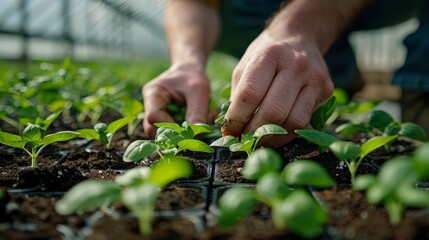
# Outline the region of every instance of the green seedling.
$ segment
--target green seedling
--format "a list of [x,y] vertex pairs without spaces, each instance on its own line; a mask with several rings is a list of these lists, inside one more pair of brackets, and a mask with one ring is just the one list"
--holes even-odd
[[44,129],[37,125],[33,124],[29,124],[23,131],[22,135],[17,135],[5,132],[0,132],[0,143],[8,146],[21,149],[25,151],[31,158],[31,167],[35,167],[37,163],[37,158],[43,149],[47,146],[53,143],[63,141],[68,141],[81,135],[77,132],[69,131],[62,131],[47,135],[44,135]]
[[222,124],[223,121],[231,103],[230,101],[226,102],[221,105],[220,111],[215,120],[215,123],[220,124]]
[[192,167],[188,161],[177,157],[170,157],[169,161],[158,162],[152,167],[135,168],[128,171],[124,174],[116,177],[115,181],[103,180],[86,180],[76,185],[66,193],[62,199],[58,201],[55,207],[59,214],[66,215],[92,210],[102,207],[106,207],[115,203],[120,203],[127,207],[134,215],[138,219],[140,231],[142,235],[147,236],[151,233],[155,202],[162,189],[170,183],[177,179],[187,177],[192,174]]
[[370,111],[374,109],[375,107],[381,103],[381,101],[363,101],[353,100],[351,101],[350,101],[346,104],[337,106],[333,114],[333,119],[337,119],[345,120],[349,122],[358,124],[359,123],[364,119],[366,114]]
[[350,141],[343,141],[331,135],[317,130],[308,129],[298,130],[294,132],[307,140],[318,145],[323,149],[329,149],[340,161],[344,161],[350,173],[352,183],[354,182],[357,170],[361,163],[364,158],[370,153],[378,148],[383,146],[394,140],[398,136],[377,136],[370,139],[361,145],[356,144]]
[[144,106],[142,102],[143,101],[141,101],[129,96],[125,96],[119,101],[112,103],[106,103],[106,106],[107,105],[114,109],[121,114],[123,118],[132,118],[133,120],[128,123],[127,130],[127,136],[131,136],[138,125],[139,124],[140,124],[144,117]]
[[403,213],[407,207],[429,207],[429,192],[415,187],[417,182],[429,177],[429,144],[422,144],[418,148],[413,156],[401,157],[394,158],[383,164],[379,173],[377,176],[371,175],[366,175],[358,176],[353,187],[357,190],[366,191],[366,197],[369,202],[375,204],[382,204],[385,206],[391,225],[396,225],[400,223]]
[[125,117],[114,121],[107,125],[108,124],[102,123],[97,123],[94,127],[93,129],[80,129],[75,132],[81,133],[80,137],[83,138],[91,140],[97,140],[106,145],[107,150],[111,147],[112,140],[115,133],[120,129],[135,120],[131,117]]
[[246,152],[249,157],[255,150],[259,142],[262,137],[270,135],[274,135],[287,134],[287,130],[275,124],[267,124],[258,128],[253,132],[245,133],[247,134],[242,134],[240,141],[234,137],[230,136],[225,136],[220,138],[213,142],[210,146],[215,147],[227,147],[233,152],[237,152],[241,151]]
[[194,138],[198,135],[204,133],[211,133],[211,128],[206,124],[190,124],[184,121],[181,126],[175,123],[157,123],[155,124],[158,128],[155,140],[137,140],[131,143],[127,148],[122,159],[126,162],[132,162],[139,161],[156,153],[162,161],[166,156],[175,156],[180,152],[186,150],[198,152],[212,153],[214,150],[209,145],[202,141]]
[[331,117],[334,112],[336,108],[336,96],[332,96],[324,102],[312,115],[310,122],[311,126],[315,129],[318,130],[322,130],[330,117]]
[[272,149],[266,148],[262,148],[256,150],[245,162],[243,169],[243,175],[245,178],[257,181],[256,187],[252,190],[241,187],[234,187],[229,189],[223,194],[219,200],[219,208],[220,212],[218,220],[219,226],[224,229],[229,229],[253,211],[258,201],[272,207],[272,216],[275,226],[279,229],[288,229],[304,237],[310,238],[318,236],[322,230],[322,226],[328,221],[328,216],[327,212],[308,192],[305,188],[309,186],[320,188],[331,188],[335,183],[325,169],[317,163],[309,160],[304,160],[296,161],[287,165],[282,169],[282,161],[280,155]]
[[[425,132],[422,127],[412,122],[408,122],[402,123],[394,120],[391,115],[386,112],[382,110],[375,110],[368,114],[366,119],[362,122],[357,124],[353,123],[346,123],[341,125],[337,127],[335,131],[340,134],[344,136],[348,137],[358,132],[363,132],[371,136],[378,136],[382,135],[387,136],[391,136],[395,135],[399,137],[403,137],[419,141],[426,141],[426,136]],[[386,144],[386,150],[390,151],[391,144]]]

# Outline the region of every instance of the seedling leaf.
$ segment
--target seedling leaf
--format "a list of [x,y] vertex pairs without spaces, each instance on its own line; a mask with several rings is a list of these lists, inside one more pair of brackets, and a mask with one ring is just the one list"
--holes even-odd
[[393,135],[395,136],[377,136],[370,139],[363,144],[361,146],[361,150],[360,157],[362,158],[364,157],[376,149],[392,141],[397,138],[397,135]]
[[414,123],[411,122],[401,123],[401,128],[398,134],[400,136],[406,137],[412,139],[420,141],[426,141],[426,134],[422,127]]
[[123,160],[126,162],[133,162],[142,160],[142,159],[151,155],[155,153],[159,150],[159,146],[156,144],[147,140],[136,140],[129,145],[125,151],[123,156]]
[[324,127],[325,124],[329,118],[335,110],[336,106],[336,96],[332,96],[326,100],[313,114],[310,121],[311,126],[315,129],[321,131]]
[[248,189],[241,187],[237,187],[226,190],[219,200],[219,204],[220,212],[218,220],[218,224],[221,228],[226,229],[232,228],[235,224],[241,220],[246,216],[252,212],[256,205],[256,202],[254,198],[254,193]]
[[298,160],[293,162],[286,165],[282,172],[282,176],[283,176],[287,184],[294,186],[310,186],[318,188],[329,188],[333,186],[335,182],[325,169],[319,164],[313,161],[307,160]]
[[97,208],[104,204],[108,204],[117,200],[120,199],[120,187],[115,183],[111,181],[101,180],[87,180],[76,185],[69,190],[62,199],[58,201],[55,207],[58,213],[64,215],[68,215],[73,213],[80,212]]
[[170,155],[166,155],[164,161],[159,161],[153,166],[152,171],[149,177],[149,181],[156,184],[161,188],[175,180],[188,177],[192,175],[193,167],[189,161],[179,157]]
[[339,160],[346,161],[355,160],[359,155],[361,151],[360,146],[352,142],[348,142],[339,141],[332,143],[329,147],[329,148]]
[[300,130],[295,130],[295,133],[299,135],[308,141],[318,145],[323,148],[328,148],[333,142],[340,141],[338,138],[332,135],[325,133],[321,131],[310,129],[302,129]]
[[204,142],[201,141],[196,139],[186,139],[181,141],[178,143],[179,149],[179,151],[186,149],[186,150],[198,152],[213,153],[214,151],[209,145]]
[[0,143],[8,146],[21,149],[25,147],[25,142],[22,141],[22,137],[18,135],[13,134],[6,132],[1,132],[0,130]]
[[125,117],[114,121],[109,124],[108,125],[106,131],[106,132],[110,133],[114,133],[134,120],[136,118],[129,117]]
[[262,126],[258,128],[257,128],[253,134],[253,137],[258,138],[262,137],[266,135],[279,134],[287,134],[287,130],[275,124],[266,124]]
[[395,120],[386,112],[382,110],[375,110],[370,113],[368,119],[368,124],[372,127],[378,129],[383,132],[386,127],[392,122]]
[[246,179],[257,180],[266,174],[271,172],[275,173],[280,171],[282,165],[282,161],[280,155],[272,149],[268,148],[259,148],[252,153],[247,159],[244,163],[244,165],[242,174]]
[[181,133],[182,130],[181,125],[180,127],[177,123],[165,122],[160,122],[158,123],[154,123],[155,126],[159,128],[163,127],[166,128],[171,129],[177,132],[177,133]]
[[228,135],[220,138],[219,138],[210,144],[211,147],[230,147],[232,144],[239,143],[239,142],[235,137]]
[[40,144],[41,145],[48,145],[55,142],[66,141],[67,141],[80,136],[80,133],[72,131],[60,131],[62,132],[58,132],[44,136]]

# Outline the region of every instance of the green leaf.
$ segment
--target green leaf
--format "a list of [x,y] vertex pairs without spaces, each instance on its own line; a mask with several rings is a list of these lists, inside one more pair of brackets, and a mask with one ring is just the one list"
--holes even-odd
[[323,225],[328,221],[328,214],[308,193],[303,190],[296,190],[281,202],[273,206],[272,214],[273,222],[277,228],[286,228],[301,236],[308,238],[314,238],[321,234]]
[[184,140],[185,138],[176,131],[172,129],[164,127],[160,127],[157,131],[155,142],[160,144],[168,148],[176,147],[180,141]]
[[346,161],[354,160],[358,158],[360,154],[361,150],[360,146],[352,142],[337,141],[337,142],[332,143],[329,147],[329,148],[339,160]]
[[341,140],[332,135],[325,133],[321,131],[310,129],[304,129],[300,130],[295,130],[295,133],[299,135],[308,141],[318,145],[319,146],[323,148],[327,148],[334,142],[339,141]]
[[371,129],[364,125],[350,123],[346,123],[338,126],[335,130],[335,132],[340,134],[346,137],[349,137],[356,133],[361,132],[367,133],[371,132]]
[[100,139],[100,135],[99,134],[96,130],[92,129],[80,129],[75,131],[75,132],[80,133],[79,137],[82,138],[90,140],[98,140]]
[[44,120],[42,120],[38,122],[36,120],[36,125],[38,125],[40,126],[46,131],[52,123],[56,119],[61,115],[62,111],[58,111],[56,112],[51,114]]
[[336,106],[336,96],[332,96],[326,100],[312,115],[310,122],[311,126],[315,129],[317,130],[321,130],[323,129],[325,124],[329,118],[335,110]]
[[237,152],[242,151],[249,152],[251,151],[255,141],[255,139],[251,139],[253,140],[242,143],[237,143],[230,145],[229,149],[233,152]]
[[382,110],[375,110],[370,113],[368,117],[368,124],[372,127],[378,129],[382,132],[383,132],[386,127],[392,122],[395,120],[386,112]]
[[204,142],[201,141],[196,139],[186,139],[181,141],[178,143],[179,149],[179,151],[186,149],[187,150],[197,152],[213,153],[214,151],[209,145]]
[[254,138],[258,138],[262,137],[266,135],[281,134],[287,134],[287,130],[275,124],[266,124],[256,129],[253,135]]
[[425,143],[420,145],[419,145],[416,150],[415,150],[413,159],[414,169],[418,175],[418,179],[423,179],[429,177],[429,143]]
[[23,131],[23,133],[22,140],[26,142],[37,142],[41,140],[43,136],[42,133],[41,128],[38,126],[33,124],[29,124]]
[[157,185],[162,188],[173,181],[182,178],[186,178],[192,175],[193,169],[192,164],[187,160],[179,157],[173,156],[167,155],[169,156],[164,156],[165,160],[157,162],[153,165],[151,174],[149,177],[149,181]]
[[397,135],[393,135],[395,136],[377,136],[370,139],[368,141],[361,145],[361,150],[360,157],[362,158],[378,148],[387,144],[397,138]]
[[120,187],[115,183],[111,181],[103,180],[88,180],[77,184],[68,191],[63,198],[58,201],[55,207],[58,213],[64,215],[68,215],[74,213],[90,210],[96,209],[104,204],[109,204],[116,201],[120,200]]
[[251,190],[241,187],[236,187],[228,189],[220,198],[219,201],[219,211],[218,224],[220,228],[226,229],[230,229],[237,223],[252,212],[256,205],[254,194]]
[[286,165],[282,172],[282,175],[287,184],[291,185],[300,186],[312,186],[318,188],[329,188],[335,185],[335,182],[326,170],[319,164],[313,161],[307,160],[297,160],[293,162]]
[[134,162],[142,160],[142,159],[151,155],[159,151],[159,146],[156,144],[150,141],[146,140],[136,140],[129,145],[125,151],[123,157],[123,161],[128,162]]
[[133,168],[129,170],[126,171],[123,175],[119,175],[115,177],[115,182],[122,186],[133,187],[141,185],[148,181],[149,177],[151,173],[151,168],[149,167],[142,167],[138,168]]
[[94,130],[98,133],[104,133],[107,129],[107,125],[104,123],[98,123],[94,126]]
[[24,148],[26,143],[24,142],[23,141],[21,136],[5,132],[0,131],[0,143],[11,147],[23,149]]
[[44,136],[40,145],[48,145],[55,142],[67,141],[80,136],[80,133],[72,131],[63,131],[59,132],[47,135],[45,137]]
[[280,171],[282,164],[282,160],[280,155],[272,149],[268,148],[259,148],[254,151],[247,159],[244,163],[243,171],[242,174],[246,179],[257,180],[266,174],[273,172],[276,173]]
[[128,117],[137,118],[137,115],[142,112],[144,111],[144,107],[141,101],[134,99],[126,99],[125,103],[124,101],[123,111],[124,115]]
[[406,137],[412,139],[420,141],[426,141],[426,134],[423,128],[420,126],[414,123],[411,122],[401,123],[401,129],[398,134],[400,136]]
[[258,197],[262,198],[264,202],[272,206],[275,202],[280,201],[286,198],[292,191],[280,175],[280,174],[272,172],[273,173],[268,173],[264,175],[257,181],[256,190]]
[[396,193],[401,202],[407,206],[418,207],[429,207],[429,194],[428,190],[418,189],[413,186],[401,185],[401,186]]
[[209,125],[201,123],[198,123],[194,124],[189,124],[190,128],[193,130],[194,136],[195,136],[201,133],[211,133],[212,131],[211,127]]
[[239,143],[239,142],[235,137],[228,135],[220,138],[219,138],[210,144],[211,147],[230,147],[232,144]]
[[123,117],[125,118],[121,118],[110,123],[107,127],[106,132],[110,133],[114,133],[120,129],[121,128],[132,122],[136,118],[130,117]]
[[376,177],[377,176],[366,174],[365,175],[361,175],[357,177],[353,183],[353,189],[363,191],[361,190],[366,190],[370,188],[373,184],[375,184],[377,180]]
[[166,128],[171,129],[175,131],[180,134],[182,130],[181,125],[180,127],[177,123],[165,122],[158,122],[160,123],[155,123],[154,125],[159,128],[163,127]]
[[395,122],[392,122],[387,126],[386,127],[383,134],[386,136],[391,136],[398,135],[401,129],[401,123],[397,122],[393,121]]

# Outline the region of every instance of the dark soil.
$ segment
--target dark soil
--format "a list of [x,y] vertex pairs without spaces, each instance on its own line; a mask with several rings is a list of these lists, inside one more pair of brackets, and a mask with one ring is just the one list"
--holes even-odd
[[376,206],[368,203],[365,198],[364,194],[347,188],[338,188],[317,192],[315,194],[327,208],[330,214],[330,218],[329,225],[332,227],[330,233],[338,239],[395,239],[399,240],[418,239],[429,239],[429,219],[427,216],[419,215],[419,211],[415,210],[407,210],[400,224],[396,226],[389,224],[388,216],[383,206]]
[[[149,158],[137,163],[127,163],[122,161],[122,156],[129,143],[137,139],[146,139],[140,125],[132,136],[128,136],[123,128],[117,132],[109,149],[97,141],[75,140],[53,144],[45,149],[39,157],[36,168],[30,168],[30,158],[22,151],[0,145],[0,189],[9,190],[8,197],[0,200],[0,239],[74,239],[84,237],[84,239],[142,239],[136,219],[130,215],[127,209],[119,204],[99,211],[64,217],[57,214],[54,210],[55,203],[63,193],[81,181],[88,179],[105,179],[112,180],[118,175],[133,167],[151,166],[158,158]],[[214,225],[216,214],[212,209],[215,203],[213,199],[215,190],[221,185],[237,186],[244,183],[250,186],[254,183],[243,178],[241,172],[246,157],[245,153],[233,153],[224,150],[211,154],[198,154],[191,152],[183,152],[179,154],[191,162],[194,168],[194,174],[189,178],[178,181],[163,190],[156,203],[156,217],[153,223],[153,234],[146,239],[301,239],[285,230],[277,230],[272,223],[270,209],[264,205],[259,205],[255,212],[231,230],[225,231],[219,229]],[[327,227],[327,235],[319,238],[326,239],[429,239],[429,218],[418,215],[416,210],[408,210],[401,224],[397,226],[390,226],[384,207],[369,205],[361,193],[345,188],[336,188],[316,193],[330,211],[330,221]],[[317,146],[298,138],[278,150],[283,158],[284,164],[305,159],[309,159],[320,162],[340,185],[350,184],[350,175],[345,165],[339,161],[329,152],[320,152]],[[390,154],[380,149],[364,160],[358,170],[358,174],[369,173],[377,173],[381,164],[394,156],[409,154],[415,145],[401,140],[394,143]],[[21,193],[11,193],[15,190],[27,190],[28,196]],[[65,126],[57,124],[57,130],[66,130]]]

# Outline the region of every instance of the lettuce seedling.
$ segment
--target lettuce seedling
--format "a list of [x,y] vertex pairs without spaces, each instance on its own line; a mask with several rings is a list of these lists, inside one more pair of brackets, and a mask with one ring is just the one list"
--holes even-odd
[[114,121],[107,125],[104,123],[99,123],[95,124],[93,129],[80,129],[75,132],[77,132],[81,133],[80,137],[83,138],[91,140],[97,140],[106,145],[107,150],[111,147],[112,140],[114,135],[117,131],[131,122],[135,119],[131,117],[125,117]]
[[233,152],[244,151],[249,156],[254,152],[257,146],[259,141],[263,136],[272,135],[287,134],[287,130],[275,124],[266,124],[256,129],[254,132],[245,133],[241,135],[240,141],[235,138],[236,137],[230,136],[225,136],[220,138],[213,142],[210,146],[215,147],[227,147]]
[[135,168],[128,171],[124,174],[116,177],[115,181],[103,180],[86,180],[76,185],[65,194],[63,198],[58,201],[55,207],[58,213],[64,215],[68,215],[85,211],[92,210],[115,203],[120,203],[127,207],[134,215],[138,219],[140,231],[145,237],[152,232],[152,220],[154,213],[154,208],[156,200],[159,194],[164,187],[176,179],[187,177],[192,174],[192,167],[187,160],[170,156],[168,161],[158,162],[151,168],[149,167]]
[[367,174],[367,175],[358,176],[353,187],[357,190],[366,191],[366,197],[369,202],[375,204],[383,204],[385,207],[392,225],[396,225],[400,223],[402,214],[407,207],[429,207],[429,192],[415,187],[417,182],[429,177],[429,157],[428,159],[429,147],[428,143],[419,146],[414,155],[405,157],[396,157],[383,164],[379,173],[377,176]]
[[47,146],[53,143],[63,141],[68,141],[81,135],[77,132],[69,131],[62,131],[47,135],[44,135],[44,129],[37,125],[33,124],[29,124],[23,131],[22,135],[17,135],[5,132],[0,132],[0,143],[8,146],[21,149],[25,151],[31,158],[31,167],[35,167],[37,163],[37,158],[43,149]]
[[243,169],[243,175],[245,178],[258,181],[254,190],[246,189],[242,187],[234,187],[229,189],[223,194],[219,200],[219,208],[220,212],[218,220],[218,224],[221,228],[226,229],[232,228],[235,224],[251,213],[255,207],[257,202],[264,203],[272,208],[272,216],[275,226],[280,229],[286,228],[304,237],[310,238],[315,237],[321,233],[322,227],[328,220],[328,215],[326,211],[308,192],[304,187],[311,186],[319,188],[327,188],[332,187],[335,183],[325,169],[317,163],[309,160],[302,160],[296,161],[287,165],[282,169],[282,161],[280,155],[272,149],[266,148],[261,148],[254,151],[245,162]]
[[328,148],[336,156],[339,161],[344,161],[350,173],[352,183],[354,182],[357,170],[365,156],[378,148],[384,146],[398,137],[396,135],[392,136],[377,136],[370,139],[361,145],[356,144],[350,141],[343,141],[339,139],[332,135],[317,130],[307,129],[302,130],[296,130],[295,133],[296,133],[304,138],[309,141],[316,144],[325,149]]
[[198,152],[212,153],[214,150],[209,145],[202,141],[197,139],[194,139],[198,134],[211,132],[211,128],[206,124],[190,124],[184,121],[181,126],[175,123],[168,123],[157,123],[155,124],[158,128],[156,135],[155,140],[137,140],[131,143],[127,148],[123,156],[123,160],[126,162],[134,162],[139,161],[156,153],[162,161],[167,156],[175,156],[180,152],[186,150]]

